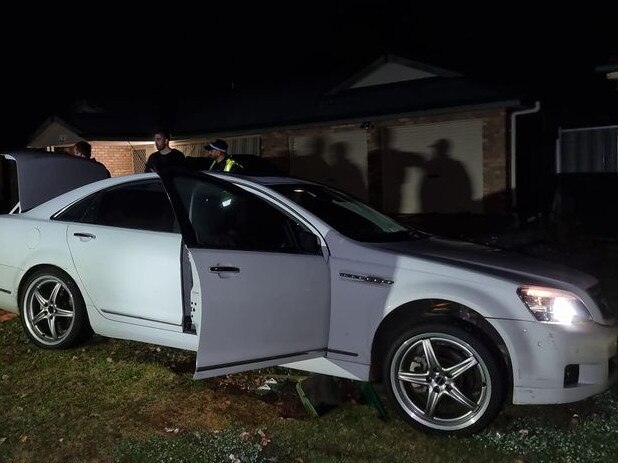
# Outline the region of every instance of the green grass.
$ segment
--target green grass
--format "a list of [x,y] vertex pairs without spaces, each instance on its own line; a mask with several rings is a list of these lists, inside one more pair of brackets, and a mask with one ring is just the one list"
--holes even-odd
[[614,461],[618,459],[618,387],[585,402],[561,406],[508,407],[485,433],[469,438],[441,438],[417,432],[395,417],[383,422],[375,408],[349,401],[319,418],[308,418],[295,396],[258,395],[255,390],[267,377],[277,374],[281,383],[292,370],[272,369],[200,381],[192,381],[193,353],[132,342],[94,338],[80,348],[64,351],[43,351],[28,342],[17,319],[0,323],[0,462],[270,462],[485,462],[581,462]]

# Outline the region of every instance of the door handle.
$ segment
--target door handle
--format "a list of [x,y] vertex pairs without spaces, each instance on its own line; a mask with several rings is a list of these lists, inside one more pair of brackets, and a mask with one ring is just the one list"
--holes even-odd
[[240,271],[241,270],[237,267],[227,266],[214,266],[209,268],[210,272],[217,273],[239,273]]
[[87,233],[78,232],[74,233],[74,236],[78,237],[83,241],[84,241],[97,238],[96,237],[96,235],[88,233]]

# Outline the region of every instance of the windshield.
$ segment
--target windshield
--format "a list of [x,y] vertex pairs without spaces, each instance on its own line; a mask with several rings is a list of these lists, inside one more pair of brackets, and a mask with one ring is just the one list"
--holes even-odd
[[411,229],[397,222],[393,219],[379,212],[360,201],[353,198],[342,192],[322,185],[304,184],[277,184],[271,185],[272,189],[282,194],[318,217],[342,234],[354,240],[366,242],[379,242],[400,241],[423,238],[428,235],[422,232]]

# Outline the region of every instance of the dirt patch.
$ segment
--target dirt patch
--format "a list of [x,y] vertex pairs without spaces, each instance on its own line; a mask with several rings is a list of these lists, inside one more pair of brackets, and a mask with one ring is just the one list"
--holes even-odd
[[257,396],[263,401],[276,407],[277,413],[283,418],[305,419],[309,417],[296,391],[296,383],[291,381],[286,381],[277,391],[273,391]]
[[257,399],[273,407],[278,415],[283,418],[288,418],[301,419],[308,418],[308,415],[300,400],[295,388],[296,382],[292,380],[279,381],[269,390],[262,390],[258,388],[264,383],[264,378],[256,377],[249,380],[241,375],[231,375],[219,378],[213,378],[209,383],[209,388],[216,392],[225,394],[236,397],[249,397],[253,399]]
[[17,315],[17,314],[11,312],[3,311],[5,310],[0,310],[0,322],[2,322],[10,320],[18,316]]

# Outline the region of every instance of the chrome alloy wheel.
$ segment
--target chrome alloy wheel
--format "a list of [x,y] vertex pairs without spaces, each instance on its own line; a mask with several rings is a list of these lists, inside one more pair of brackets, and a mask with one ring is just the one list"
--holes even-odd
[[445,333],[435,332],[419,333],[403,342],[394,354],[390,366],[390,381],[394,397],[404,412],[421,426],[441,431],[455,431],[465,429],[473,425],[483,416],[490,404],[492,393],[492,384],[490,372],[482,356],[469,344],[458,337]]
[[52,274],[43,274],[30,281],[24,293],[23,318],[26,328],[33,337],[42,344],[49,346],[55,346],[62,343],[72,332],[73,325],[75,321],[75,298],[65,282]]

